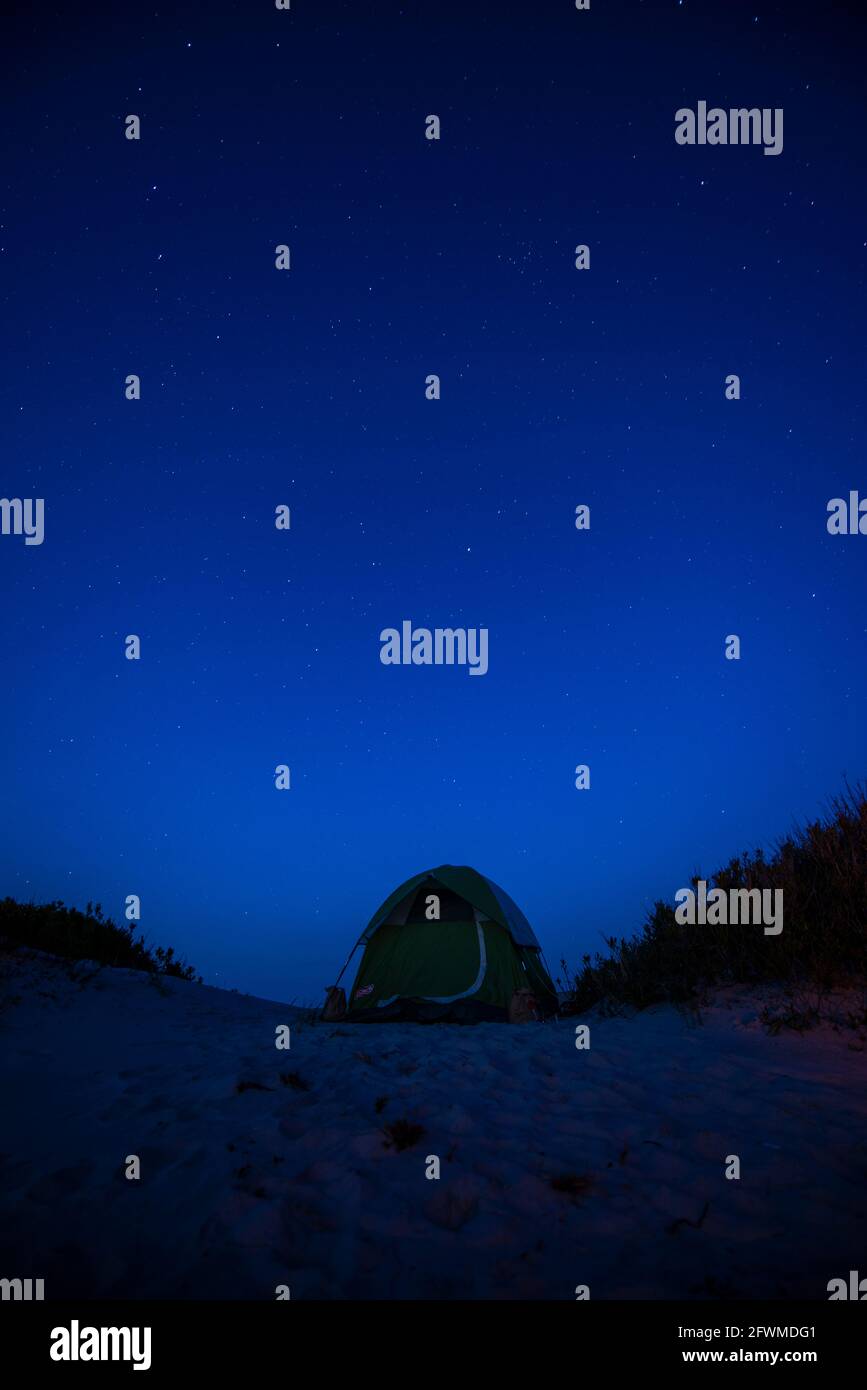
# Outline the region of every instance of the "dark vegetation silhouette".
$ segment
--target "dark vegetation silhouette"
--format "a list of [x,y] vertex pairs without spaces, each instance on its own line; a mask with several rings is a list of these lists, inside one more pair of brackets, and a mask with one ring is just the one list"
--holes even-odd
[[[679,925],[673,905],[657,900],[641,932],[629,939],[604,938],[610,954],[584,955],[581,970],[571,972],[563,960],[564,1012],[576,1014],[596,1005],[613,1012],[626,1005],[640,1009],[655,1003],[693,1004],[709,986],[731,983],[782,983],[793,992],[808,987],[818,998],[831,989],[854,984],[862,987],[867,979],[867,793],[860,785],[832,799],[825,817],[793,831],[778,843],[768,859],[761,849],[734,858],[711,877],[698,873],[689,880],[693,888],[704,877],[709,889],[783,889],[784,927],[778,936],[765,935],[760,925]],[[770,1028],[808,1026],[818,1018],[818,1003],[806,1007],[793,1005],[788,1016],[764,1020]]]
[[158,975],[166,975],[202,983],[192,966],[175,957],[173,948],[149,947],[141,937],[134,936],[134,924],[118,925],[103,914],[101,905],[88,903],[84,912],[66,906],[60,900],[40,905],[20,903],[10,897],[0,900],[0,941],[12,946],[25,946],[72,960],[88,960],[104,965],[130,968]]
[[[820,1015],[822,995],[839,986],[867,985],[867,789],[859,785],[832,799],[825,817],[790,832],[766,859],[763,849],[743,853],[712,875],[694,874],[689,881],[693,887],[704,877],[710,889],[783,889],[784,928],[774,937],[753,923],[679,924],[672,904],[657,900],[640,933],[630,938],[604,938],[609,954],[585,955],[580,970],[572,971],[561,961],[561,1011],[573,1015],[594,1007],[613,1012],[625,1006],[640,1009],[656,1003],[695,1004],[710,987],[723,984],[779,983],[789,989],[790,1005],[785,1012],[763,1019],[770,1030],[810,1027]],[[134,924],[118,925],[90,902],[83,913],[58,901],[40,905],[19,903],[10,897],[0,900],[0,945],[29,947],[72,960],[84,960],[201,982],[193,967],[176,958],[172,948],[152,947],[134,933]],[[849,1021],[867,1025],[867,995],[863,1015]],[[815,991],[811,1001],[796,993],[803,988]],[[398,1148],[405,1136],[393,1133],[390,1138]]]

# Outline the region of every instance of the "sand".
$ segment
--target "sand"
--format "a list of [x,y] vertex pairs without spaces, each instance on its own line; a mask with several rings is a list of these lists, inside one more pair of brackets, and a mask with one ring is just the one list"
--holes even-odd
[[[575,1019],[524,1025],[310,1024],[290,1006],[133,971],[68,965],[34,952],[3,956],[0,984],[0,1276],[45,1278],[46,1296],[274,1299],[283,1285],[294,1299],[573,1299],[582,1285],[593,1299],[827,1298],[827,1281],[867,1267],[867,1060],[864,1032],[824,1025],[805,1034],[769,1035],[757,1017],[764,997],[737,988],[717,992],[700,1025],[667,1006],[620,1018],[590,1020],[590,1049],[575,1049]],[[291,1047],[276,1049],[277,1028],[289,1024]],[[132,1155],[141,1160],[138,1180],[125,1176]],[[725,1177],[737,1157],[740,1179]]]

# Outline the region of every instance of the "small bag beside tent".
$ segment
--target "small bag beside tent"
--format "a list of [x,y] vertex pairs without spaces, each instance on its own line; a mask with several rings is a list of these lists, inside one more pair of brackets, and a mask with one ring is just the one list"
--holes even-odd
[[474,1021],[520,1021],[557,1012],[557,993],[541,958],[541,948],[528,922],[511,898],[488,878],[469,867],[445,865],[408,879],[379,907],[356,945],[365,947],[344,1016],[351,1021],[380,1021],[394,1019]]

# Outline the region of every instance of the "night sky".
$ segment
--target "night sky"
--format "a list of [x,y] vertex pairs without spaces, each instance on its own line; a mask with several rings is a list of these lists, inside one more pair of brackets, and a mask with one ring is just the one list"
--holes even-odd
[[[300,1003],[319,999],[377,904],[405,877],[440,862],[473,865],[506,887],[534,925],[551,966],[640,928],[647,906],[744,849],[768,843],[867,771],[865,537],[827,534],[827,501],[867,487],[864,408],[865,122],[860,5],[618,0],[434,3],[293,0],[289,13],[264,0],[232,4],[26,6],[4,28],[2,220],[2,497],[45,499],[45,543],[0,535],[1,895],[102,906],[119,920],[127,893],[140,894],[144,935],[189,957],[208,982]],[[489,669],[383,666],[379,632],[407,620],[424,627],[488,627]],[[708,105],[784,108],[784,150],[677,145],[675,111]],[[725,660],[726,635],[740,635],[741,661]],[[126,115],[141,116],[141,140],[125,139]],[[126,635],[141,636],[141,660],[125,659]],[[590,765],[591,790],[575,790],[575,767]],[[277,245],[291,247],[291,271],[274,268]],[[291,767],[291,790],[274,789],[277,765]],[[575,270],[575,245],[587,243],[592,267]],[[141,375],[141,400],[124,399],[130,373]],[[441,400],[425,399],[428,374],[441,376]],[[575,530],[577,505],[591,506],[590,530]],[[724,398],[730,373],[741,376],[741,400]],[[440,116],[441,140],[425,139],[427,115]],[[275,529],[278,505],[291,507],[291,530]]]

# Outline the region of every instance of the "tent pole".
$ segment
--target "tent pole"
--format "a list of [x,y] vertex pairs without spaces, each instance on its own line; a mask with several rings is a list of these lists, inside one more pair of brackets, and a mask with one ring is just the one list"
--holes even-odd
[[336,988],[340,981],[352,957],[360,944],[360,939],[351,950],[338,976],[334,986]]

